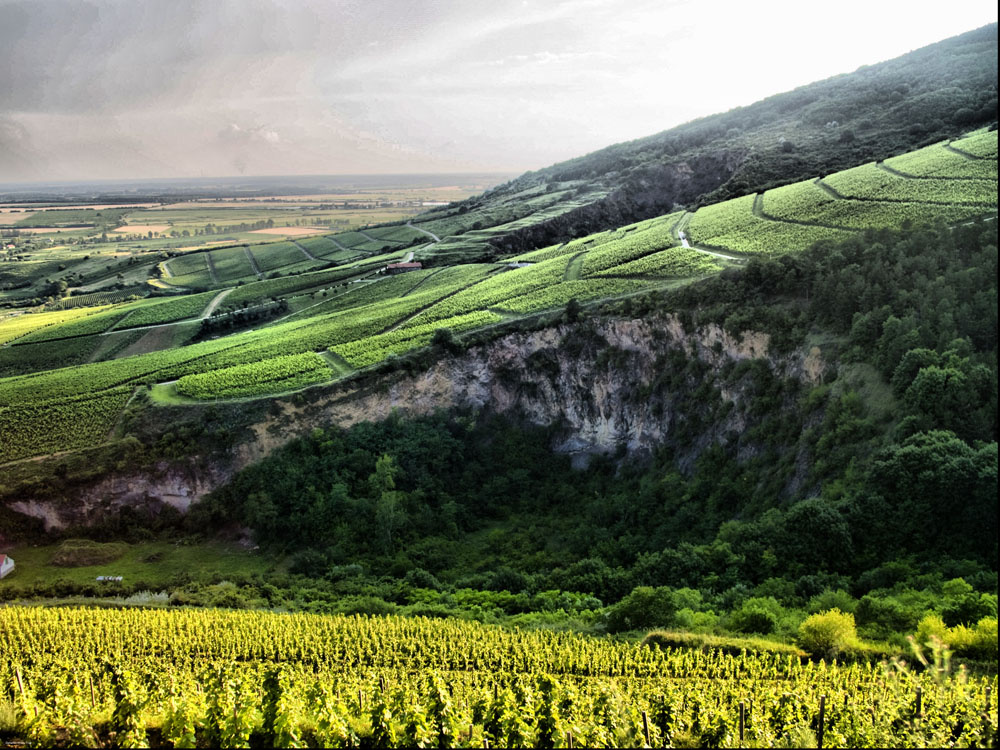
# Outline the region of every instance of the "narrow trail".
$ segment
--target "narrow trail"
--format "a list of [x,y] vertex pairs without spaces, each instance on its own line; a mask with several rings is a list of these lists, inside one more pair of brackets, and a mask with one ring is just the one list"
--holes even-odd
[[294,245],[310,260],[324,262],[320,259],[313,255],[302,245],[298,241],[290,240],[290,242]]
[[915,175],[897,170],[887,165],[883,162],[876,162],[876,168],[886,172],[896,177],[912,180],[939,180],[956,181],[960,182],[965,181],[979,182],[988,181],[984,178],[974,177],[931,175]]
[[689,248],[697,252],[738,263],[743,264],[747,263],[749,259],[748,257],[731,254],[720,250],[710,249],[701,246],[691,245]]
[[[461,287],[440,297],[410,313],[400,319],[383,330],[378,334],[387,333],[396,330],[411,320],[415,318],[433,306],[470,288],[484,281],[484,279],[477,279],[477,280]],[[493,276],[488,276],[485,278],[490,278]]]
[[350,364],[339,355],[328,349],[319,353],[328,363],[335,374],[335,377],[342,377],[349,374],[355,370]]
[[173,272],[169,269],[168,261],[164,261],[159,264],[165,278],[173,278]]
[[[319,302],[313,304],[294,312],[288,314],[267,323],[268,327],[285,321],[289,319],[328,302],[346,295],[356,290],[354,289],[347,289],[347,290],[323,299]],[[374,283],[378,283],[378,280],[364,282],[366,286]]]
[[254,272],[259,280],[263,278],[263,274],[260,269],[255,259],[248,246],[244,246],[245,253],[248,260]]
[[433,239],[435,243],[442,242],[441,238],[435,234],[429,231],[419,227],[415,226],[409,221],[406,224],[406,226],[429,236]]
[[119,327],[125,322],[129,316],[126,316],[116,323],[109,329],[97,335],[105,336],[117,333],[156,329],[169,327],[182,324],[200,321],[210,316],[226,297],[235,290],[235,286],[220,291],[209,303],[199,316],[191,318],[186,318],[169,322],[144,326],[126,327]]
[[567,263],[563,278],[564,281],[580,280],[582,273],[582,268],[585,256],[588,251],[583,251],[572,256]]
[[357,232],[368,239],[373,242],[382,243],[389,245],[397,246],[403,244],[403,243],[396,241],[379,238],[371,235],[364,231],[359,229]]
[[400,296],[401,297],[405,297],[412,294],[420,287],[428,281],[428,280],[442,272],[447,267],[442,267],[433,271]]
[[844,231],[857,232],[865,231],[860,229],[812,221],[797,220],[774,216],[765,211],[763,205],[763,193],[757,193],[753,205],[753,214],[758,218],[776,223],[780,223],[811,227],[832,229]]
[[204,256],[206,260],[206,264],[210,275],[210,277],[215,284],[219,284],[220,282],[218,278],[210,252],[205,252]]
[[963,157],[969,160],[976,161],[982,161],[984,158],[968,152],[964,151],[949,144],[945,144],[943,147],[947,150]]
[[206,307],[198,319],[204,319],[210,317],[212,313],[216,310],[219,305],[227,295],[234,291],[235,287],[231,287],[222,291],[213,298]]
[[814,183],[832,197],[838,200],[846,200],[846,197],[841,194],[828,184],[824,182],[822,178],[816,178]]
[[352,252],[352,250],[338,241],[332,236],[328,236],[327,238],[342,251]]

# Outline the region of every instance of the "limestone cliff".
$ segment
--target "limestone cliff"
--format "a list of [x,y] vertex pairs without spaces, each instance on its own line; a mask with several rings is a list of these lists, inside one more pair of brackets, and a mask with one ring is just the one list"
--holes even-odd
[[44,519],[48,528],[89,522],[126,505],[152,510],[168,504],[182,511],[239,471],[314,428],[382,420],[394,413],[415,416],[452,408],[473,409],[506,415],[540,425],[560,425],[554,451],[572,454],[580,464],[596,453],[642,453],[671,440],[679,409],[692,409],[691,391],[701,384],[668,377],[679,362],[696,362],[703,381],[714,383],[713,398],[727,403],[721,418],[711,420],[695,437],[675,446],[681,461],[692,460],[704,446],[726,435],[742,433],[747,421],[744,389],[719,377],[728,363],[761,359],[778,375],[816,383],[822,378],[825,364],[818,348],[778,357],[772,355],[767,334],[748,332],[736,338],[715,324],[687,331],[677,317],[668,315],[647,319],[601,319],[509,334],[456,356],[444,356],[428,369],[416,374],[393,373],[358,385],[336,385],[309,389],[307,397],[275,399],[267,417],[246,423],[246,436],[228,455],[160,463],[141,472],[115,471],[58,502],[16,499],[7,506],[19,512]]

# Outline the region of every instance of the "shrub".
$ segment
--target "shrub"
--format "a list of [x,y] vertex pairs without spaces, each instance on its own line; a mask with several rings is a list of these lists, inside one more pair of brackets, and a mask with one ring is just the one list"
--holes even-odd
[[745,600],[740,607],[732,612],[729,618],[729,625],[732,630],[742,633],[750,633],[769,634],[775,632],[784,608],[772,597],[756,597]]
[[833,609],[826,612],[810,615],[799,627],[798,643],[802,648],[815,657],[825,657],[832,658],[854,645],[857,639],[855,620],[852,614]]
[[671,625],[676,609],[672,590],[667,587],[657,587],[640,586],[635,588],[631,593],[609,610],[607,622],[607,630],[612,633],[644,628]]

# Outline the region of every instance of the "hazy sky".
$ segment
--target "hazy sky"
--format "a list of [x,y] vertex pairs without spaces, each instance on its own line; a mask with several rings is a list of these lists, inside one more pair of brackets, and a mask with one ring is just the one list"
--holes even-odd
[[982,0],[920,1],[845,0],[823,3],[801,0],[307,0],[0,0],[0,182],[72,179],[299,174],[434,172],[534,169],[617,142],[654,133],[693,118],[750,103],[768,95],[889,58],[996,20],[996,5]]

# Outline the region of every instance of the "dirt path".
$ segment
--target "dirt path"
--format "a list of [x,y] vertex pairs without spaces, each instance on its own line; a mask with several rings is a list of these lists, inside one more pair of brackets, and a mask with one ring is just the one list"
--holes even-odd
[[298,242],[294,240],[288,240],[293,244],[310,260],[323,262],[323,261],[310,253],[305,247]]
[[213,298],[199,317],[199,319],[204,319],[210,317],[212,314],[227,295],[234,291],[235,287],[229,288],[222,291]]
[[251,266],[253,271],[256,275],[259,280],[263,278],[263,274],[257,264],[256,260],[252,254],[248,246],[244,246],[245,253]]
[[746,257],[728,253],[718,250],[711,250],[700,246],[690,245],[690,249],[700,253],[738,263],[746,263],[749,259]]
[[204,255],[209,273],[213,283],[217,284],[220,283],[214,265],[210,252],[206,252]]
[[332,236],[326,237],[341,250],[348,252],[353,252],[352,250],[338,241]]
[[915,175],[897,170],[887,165],[883,162],[877,162],[875,167],[897,177],[912,180],[932,180],[963,181],[983,182],[985,178],[973,177],[949,176],[935,175]]
[[947,150],[963,157],[969,160],[976,161],[982,161],[984,158],[968,152],[964,151],[949,144],[945,144],[943,147]]
[[833,229],[844,231],[857,232],[865,231],[860,229],[812,221],[795,220],[782,217],[777,217],[766,212],[763,206],[763,193],[758,193],[755,197],[753,205],[753,214],[758,218],[777,223],[791,224],[808,227],[815,227]]
[[413,225],[413,224],[408,221],[406,226],[410,228],[423,233],[429,236],[433,239],[435,243],[442,242],[441,238],[435,234],[429,231]]
[[838,200],[845,200],[846,198],[832,187],[824,182],[822,178],[816,178],[814,183],[832,197]]

